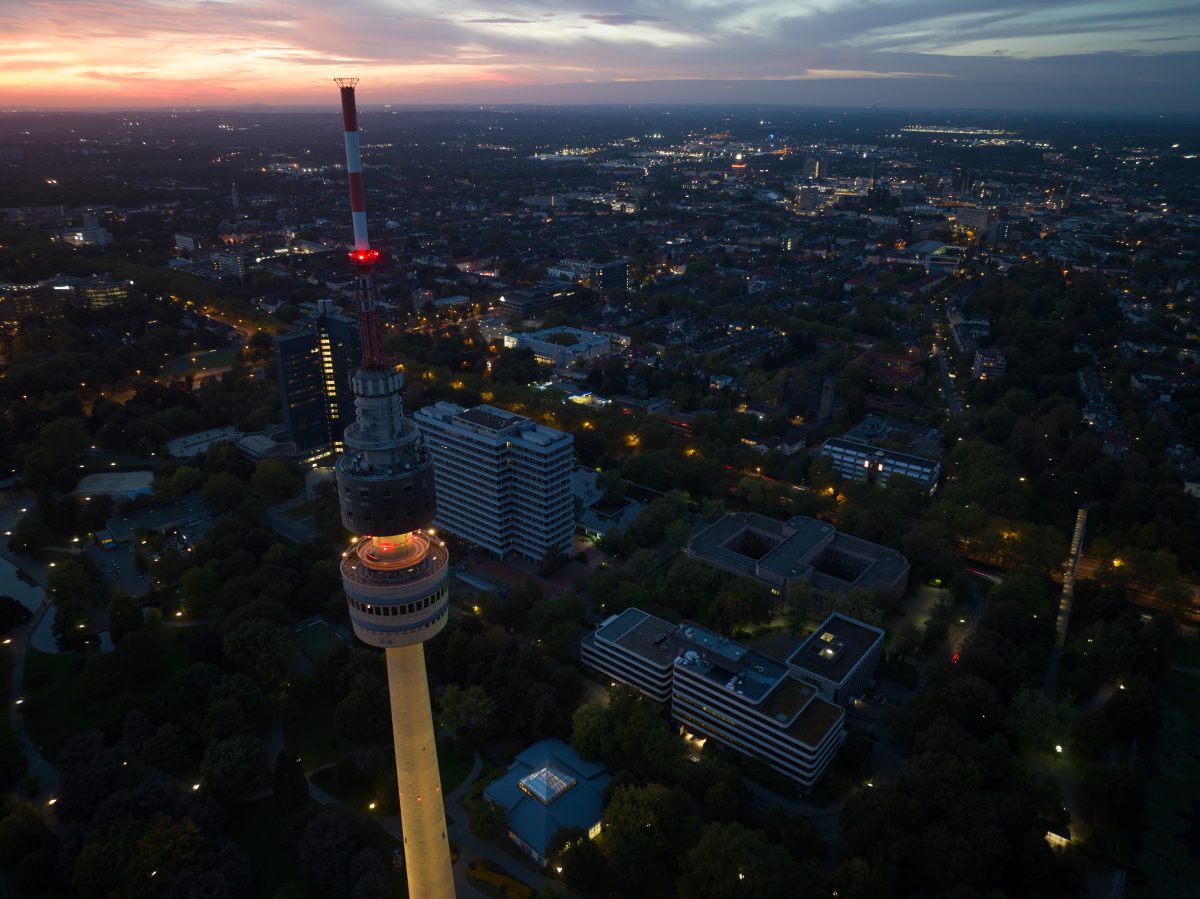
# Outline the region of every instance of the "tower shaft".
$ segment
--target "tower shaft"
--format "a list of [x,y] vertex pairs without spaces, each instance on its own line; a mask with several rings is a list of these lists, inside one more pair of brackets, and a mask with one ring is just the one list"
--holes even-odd
[[423,645],[387,648],[386,654],[391,711],[409,896],[427,899],[454,899],[454,891],[441,785],[426,673]]

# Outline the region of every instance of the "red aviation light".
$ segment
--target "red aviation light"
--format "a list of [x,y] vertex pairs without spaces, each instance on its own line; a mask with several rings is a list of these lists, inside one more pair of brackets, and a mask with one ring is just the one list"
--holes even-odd
[[349,258],[354,264],[368,266],[373,265],[379,261],[381,255],[380,251],[373,249],[356,249],[349,252]]

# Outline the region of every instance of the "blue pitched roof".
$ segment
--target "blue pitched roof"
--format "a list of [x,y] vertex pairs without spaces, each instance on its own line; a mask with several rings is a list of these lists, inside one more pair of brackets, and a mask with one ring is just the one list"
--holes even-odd
[[[561,827],[577,827],[587,831],[601,819],[604,789],[611,777],[602,763],[583,760],[568,744],[556,739],[546,739],[534,744],[518,755],[506,773],[483,791],[485,796],[506,809],[510,830],[545,857],[551,839]],[[521,788],[520,780],[546,767],[576,782],[545,804]]]

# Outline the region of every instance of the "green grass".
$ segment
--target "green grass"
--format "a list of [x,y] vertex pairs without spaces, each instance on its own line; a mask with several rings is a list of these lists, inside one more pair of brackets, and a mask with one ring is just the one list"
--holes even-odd
[[317,623],[301,628],[297,635],[297,641],[300,651],[311,661],[315,664],[320,662],[328,653],[345,644],[341,637],[327,624],[322,621]]
[[447,795],[460,786],[469,774],[473,764],[473,756],[469,753],[459,749],[444,741],[438,744],[438,759],[441,778],[443,795]]
[[297,521],[301,521],[312,516],[324,498],[319,497],[297,505],[288,510],[285,514],[290,518]]
[[231,811],[227,828],[228,836],[241,847],[249,859],[252,879],[248,895],[268,897],[284,884],[300,879],[294,849],[280,840],[285,829],[274,799],[267,798],[241,803]]

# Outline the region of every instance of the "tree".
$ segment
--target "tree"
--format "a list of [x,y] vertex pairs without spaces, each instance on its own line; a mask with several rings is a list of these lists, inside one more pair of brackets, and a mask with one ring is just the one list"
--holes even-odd
[[0,635],[7,634],[17,627],[32,619],[32,612],[16,599],[7,595],[0,595]]
[[890,899],[892,892],[885,873],[880,864],[860,857],[846,860],[835,872],[833,880],[837,887],[837,895],[849,899]]
[[1026,688],[1017,692],[1009,704],[1007,726],[1021,748],[1026,751],[1048,751],[1062,740],[1063,722],[1058,710],[1048,702],[1042,689]]
[[303,485],[302,479],[285,463],[279,460],[267,458],[259,461],[251,477],[251,483],[255,491],[268,503],[272,504],[280,502],[295,494]]
[[239,505],[245,497],[246,489],[245,482],[235,475],[225,472],[219,472],[209,476],[203,488],[203,496],[208,505],[218,513],[226,513],[231,511]]
[[224,642],[224,652],[231,664],[248,675],[268,693],[272,692],[279,684],[294,653],[293,637],[289,628],[264,619],[253,619],[242,623],[226,636]]
[[1083,758],[1093,762],[1099,762],[1104,758],[1112,744],[1112,729],[1103,709],[1093,709],[1082,714],[1072,722],[1069,735],[1069,744],[1073,752]]
[[507,813],[503,807],[485,798],[481,798],[469,804],[469,828],[471,833],[477,837],[484,839],[494,839],[502,834],[508,826]]
[[251,792],[261,785],[265,773],[263,756],[264,746],[257,738],[243,735],[211,743],[206,749],[201,764],[201,780],[206,790],[219,799],[232,800]]
[[570,740],[572,747],[584,758],[590,760],[602,759],[610,737],[610,731],[606,709],[599,703],[588,703],[577,708],[572,716],[572,730]]
[[309,797],[309,786],[302,766],[298,758],[282,748],[277,755],[273,773],[273,791],[276,802],[282,811],[290,812],[302,807]]
[[114,644],[120,644],[125,635],[137,630],[143,625],[143,615],[141,605],[136,599],[124,592],[116,592],[108,604],[107,611],[109,622],[109,631]]
[[798,896],[797,887],[802,881],[799,868],[781,847],[768,841],[763,834],[738,824],[718,823],[706,825],[696,844],[688,851],[681,866],[683,872],[678,881],[679,894],[694,899],[741,899],[748,896],[757,899],[793,899]]
[[443,726],[455,732],[470,744],[475,745],[495,716],[497,709],[496,703],[481,686],[473,685],[464,688],[452,683],[445,688],[440,698],[441,715],[440,719]]
[[147,764],[156,767],[169,774],[179,774],[186,770],[192,763],[191,757],[185,737],[181,729],[173,723],[165,722],[146,741],[141,748],[140,757]]

